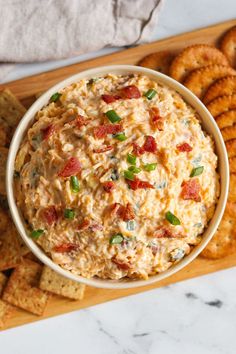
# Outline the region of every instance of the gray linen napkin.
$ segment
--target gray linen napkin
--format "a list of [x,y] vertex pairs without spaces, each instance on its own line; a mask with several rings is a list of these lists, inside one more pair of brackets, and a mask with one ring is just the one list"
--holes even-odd
[[[161,4],[163,0],[26,0],[0,0],[0,21],[1,25],[0,42],[0,62],[30,62],[52,60],[60,59],[77,55],[88,52],[95,51],[107,46],[122,46],[131,45],[151,40],[151,35],[157,21],[157,17]],[[5,64],[0,71],[3,74],[12,69],[12,64],[10,67]]]

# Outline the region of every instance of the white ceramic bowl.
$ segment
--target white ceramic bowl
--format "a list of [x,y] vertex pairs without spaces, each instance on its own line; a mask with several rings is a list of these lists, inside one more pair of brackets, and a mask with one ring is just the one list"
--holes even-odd
[[[200,100],[181,84],[174,80],[158,72],[148,69],[140,67],[125,65],[116,65],[96,68],[79,73],[59,83],[50,89],[45,93],[31,106],[22,119],[17,128],[11,143],[7,165],[6,177],[7,181],[7,194],[10,210],[15,224],[20,234],[27,245],[36,256],[45,264],[63,276],[88,285],[103,288],[121,289],[122,288],[132,288],[147,285],[163,279],[173,274],[181,269],[191,262],[203,249],[211,239],[218,226],[223,214],[225,207],[227,198],[229,181],[229,169],[226,149],[220,132],[215,121]],[[36,112],[46,105],[53,94],[68,85],[81,79],[102,76],[108,73],[122,74],[135,73],[144,74],[148,76],[152,79],[164,84],[178,92],[184,99],[188,103],[197,111],[202,121],[202,125],[205,131],[212,136],[215,142],[216,152],[219,158],[219,168],[221,191],[217,206],[213,217],[203,235],[202,243],[195,247],[191,253],[178,263],[162,273],[152,276],[147,280],[104,280],[96,278],[89,279],[79,276],[77,276],[62,268],[51,260],[43,251],[27,234],[22,219],[21,214],[16,205],[14,196],[13,185],[14,161],[21,142],[28,128],[33,123]]]

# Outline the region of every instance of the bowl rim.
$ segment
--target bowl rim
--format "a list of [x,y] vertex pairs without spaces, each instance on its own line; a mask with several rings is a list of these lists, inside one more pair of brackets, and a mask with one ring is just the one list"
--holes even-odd
[[[10,145],[6,168],[6,183],[7,197],[10,211],[15,225],[22,238],[31,251],[46,265],[61,275],[78,282],[98,288],[117,289],[134,288],[142,286],[149,285],[164,279],[174,274],[192,262],[204,248],[213,236],[221,220],[226,205],[229,185],[229,167],[227,153],[223,139],[219,129],[214,119],[210,113],[200,100],[189,90],[181,84],[170,77],[156,71],[146,68],[130,65],[111,65],[109,66],[101,66],[80,72],[67,78],[48,89],[44,94],[37,99],[27,111],[21,120],[15,132]],[[217,156],[221,165],[220,180],[220,196],[216,204],[216,208],[213,216],[210,222],[204,231],[202,240],[200,244],[194,247],[192,251],[178,263],[173,265],[165,271],[149,277],[147,280],[114,280],[95,278],[87,278],[73,274],[73,273],[64,269],[47,256],[41,248],[28,236],[21,220],[21,218],[14,196],[13,179],[15,158],[23,137],[29,126],[33,123],[36,112],[47,104],[52,94],[69,85],[81,79],[97,76],[102,76],[109,73],[114,74],[120,74],[137,73],[146,75],[159,82],[178,92],[184,100],[196,110],[201,120],[206,119],[211,127],[209,134],[214,135],[213,139],[218,150]]]

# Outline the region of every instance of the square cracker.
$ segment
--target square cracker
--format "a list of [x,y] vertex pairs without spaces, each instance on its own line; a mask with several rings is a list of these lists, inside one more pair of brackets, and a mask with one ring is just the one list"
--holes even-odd
[[14,128],[16,127],[20,120],[22,118],[26,111],[25,107],[21,104],[19,100],[15,97],[11,91],[7,89],[6,89],[1,92],[0,93],[0,118],[7,123],[9,127]]
[[84,296],[85,285],[63,277],[46,266],[44,266],[40,281],[40,288],[61,296],[76,300],[82,300]]
[[0,329],[3,328],[6,321],[9,317],[13,309],[12,306],[11,306],[2,300],[0,298]]
[[5,286],[7,282],[7,278],[8,279],[1,271],[0,274],[0,297],[2,293]]
[[5,270],[16,267],[21,261],[22,260],[22,256],[20,250],[20,246],[16,229],[13,224],[9,224],[7,229],[4,233],[0,233],[0,271]]
[[3,300],[4,300],[12,305],[19,307],[34,314],[38,315],[42,315],[45,309],[47,303],[48,297],[47,293],[42,290],[37,288],[41,274],[42,268],[40,264],[33,262],[29,260],[24,260],[20,265],[15,268],[11,275],[3,293]]

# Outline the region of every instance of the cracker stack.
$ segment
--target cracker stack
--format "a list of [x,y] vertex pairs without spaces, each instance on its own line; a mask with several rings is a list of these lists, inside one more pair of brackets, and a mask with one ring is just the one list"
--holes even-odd
[[26,110],[13,94],[9,90],[0,91],[0,190],[0,329],[3,328],[8,318],[13,314],[16,307],[24,310],[36,315],[43,315],[45,309],[47,304],[49,293],[66,297],[75,300],[81,300],[84,295],[85,286],[62,277],[40,263],[38,259],[31,253],[22,240],[17,231],[9,215],[6,197],[5,178],[6,162],[10,140],[19,121],[22,117]]
[[[227,206],[221,223],[214,237],[202,253],[203,257],[214,259],[226,256],[236,250],[236,149],[236,50],[236,26],[225,33],[220,43],[220,48],[204,44],[196,44],[184,49],[172,60],[174,53],[169,53],[169,58],[167,52],[151,53],[140,61],[139,65],[148,67],[168,74],[191,90],[195,95],[201,99],[215,119],[220,129],[225,142],[228,154],[230,167],[230,188]],[[167,58],[165,68],[162,62]]]

